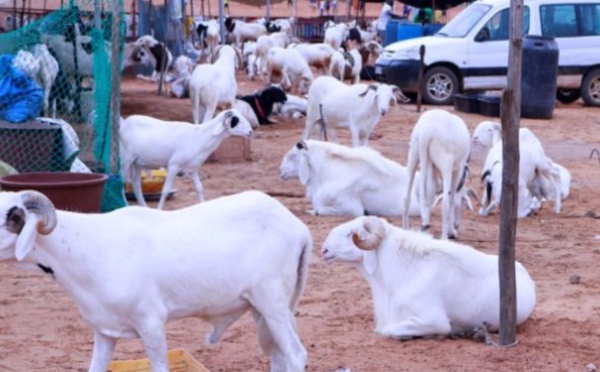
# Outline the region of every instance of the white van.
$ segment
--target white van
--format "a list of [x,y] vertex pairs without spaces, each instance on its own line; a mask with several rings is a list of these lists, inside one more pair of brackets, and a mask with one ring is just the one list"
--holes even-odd
[[[399,86],[406,93],[416,93],[418,85],[419,51],[421,45],[425,46],[423,96],[425,102],[432,104],[451,104],[454,94],[467,91],[502,90],[506,85],[509,42],[509,14],[510,0],[477,0],[464,9],[435,35],[406,40],[388,45],[376,62],[375,71],[378,80]],[[587,105],[600,106],[600,0],[524,0],[524,25],[523,30],[526,35],[536,35],[555,38],[559,51],[557,86],[557,99],[565,103],[570,103],[581,97]]]

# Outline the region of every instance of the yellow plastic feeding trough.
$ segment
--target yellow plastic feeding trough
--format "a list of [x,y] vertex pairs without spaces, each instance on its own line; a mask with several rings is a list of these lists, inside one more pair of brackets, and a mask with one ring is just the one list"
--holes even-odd
[[[158,200],[160,197],[164,183],[166,179],[166,171],[163,167],[159,169],[151,170],[149,174],[145,171],[142,171],[141,177],[142,179],[142,192],[144,197],[147,201]],[[135,200],[135,198],[131,184],[127,183],[125,186],[125,191],[127,199],[131,200]],[[167,199],[171,197],[174,194],[175,190],[172,190],[167,197]]]
[[[173,349],[168,351],[169,372],[209,372],[209,370],[205,367],[186,351],[182,349]],[[108,368],[108,372],[151,372],[151,366],[148,358],[143,359],[115,361],[112,361]]]

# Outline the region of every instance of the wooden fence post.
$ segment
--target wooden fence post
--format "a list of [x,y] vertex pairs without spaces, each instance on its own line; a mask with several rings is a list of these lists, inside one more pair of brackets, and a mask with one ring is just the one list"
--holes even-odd
[[511,0],[510,11],[510,27],[509,34],[510,38],[508,64],[507,86],[502,95],[501,118],[503,146],[503,157],[501,215],[499,237],[499,273],[500,295],[500,316],[499,345],[507,347],[516,345],[516,290],[515,267],[515,249],[517,218],[518,191],[520,154],[519,149],[519,131],[521,96],[520,88],[523,33],[523,0]]

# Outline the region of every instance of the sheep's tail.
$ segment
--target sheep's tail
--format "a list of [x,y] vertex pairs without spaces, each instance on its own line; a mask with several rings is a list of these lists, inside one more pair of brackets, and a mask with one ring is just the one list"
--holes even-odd
[[299,300],[301,296],[304,291],[308,274],[308,268],[309,260],[311,256],[313,246],[313,242],[310,233],[308,233],[298,260],[297,276],[296,283],[292,296],[290,300],[290,309],[293,313],[297,307]]

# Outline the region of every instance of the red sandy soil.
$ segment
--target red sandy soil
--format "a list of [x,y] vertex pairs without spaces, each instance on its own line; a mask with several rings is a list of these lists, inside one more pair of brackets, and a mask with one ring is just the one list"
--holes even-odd
[[[599,147],[600,110],[586,107],[579,101],[569,105],[557,104],[552,120],[522,119],[521,126],[531,128],[542,141],[549,156],[572,171],[571,193],[558,216],[547,205],[535,216],[518,221],[516,257],[527,268],[537,284],[537,305],[531,318],[518,328],[518,346],[511,348],[488,346],[474,341],[445,339],[398,341],[382,338],[374,333],[372,297],[368,287],[356,269],[337,263],[328,266],[319,259],[320,245],[330,230],[349,218],[313,216],[307,212],[311,207],[304,195],[304,189],[297,181],[280,181],[278,168],[284,153],[299,139],[305,121],[276,118],[278,125],[259,127],[254,133],[251,146],[251,161],[231,164],[207,163],[201,167],[205,195],[208,200],[250,189],[261,190],[275,195],[280,201],[309,226],[315,243],[306,290],[297,309],[297,320],[300,337],[308,352],[308,371],[334,371],[344,366],[354,372],[404,371],[585,371],[588,364],[600,365],[600,271],[597,265],[600,260],[600,221],[600,167],[598,159],[588,159],[591,150]],[[93,340],[92,331],[82,320],[74,303],[50,277],[26,271],[4,264],[0,273],[0,371],[86,371],[90,360]],[[253,320],[247,313],[227,331],[218,346],[206,346],[203,341],[211,325],[192,319],[174,321],[167,326],[169,348],[184,348],[212,371],[267,371],[268,359],[260,354]],[[153,83],[128,79],[123,84],[122,115],[145,114],[164,119],[192,121],[190,100],[158,97]],[[419,115],[414,104],[394,106],[375,129],[370,145],[391,159],[405,165],[410,132]],[[499,216],[495,214],[485,218],[467,210],[463,215],[459,240],[489,254],[498,252]],[[189,180],[177,179],[175,196],[166,203],[166,209],[177,209],[196,203],[196,195]],[[123,340],[117,344],[115,359],[144,358],[145,354],[141,340]],[[473,186],[481,193],[479,178],[484,154],[475,151],[471,162]],[[250,82],[239,72],[239,92],[248,94],[261,86],[259,82]],[[471,130],[486,117],[458,112]],[[440,211],[436,210],[432,219],[432,234],[440,236]],[[348,132],[341,131],[341,143],[349,144]],[[581,276],[580,284],[570,284],[573,274]],[[399,218],[392,218],[391,223],[402,224]],[[442,108],[454,113],[451,106]]]

